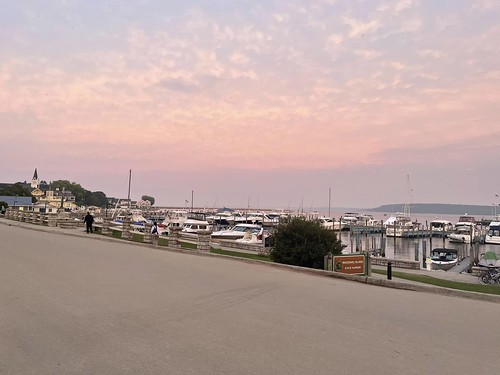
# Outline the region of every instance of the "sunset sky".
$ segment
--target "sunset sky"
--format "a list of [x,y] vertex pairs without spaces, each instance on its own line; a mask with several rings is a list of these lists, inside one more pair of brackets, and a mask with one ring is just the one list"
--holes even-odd
[[498,204],[500,191],[500,0],[365,0],[231,0],[53,1],[2,0],[0,16],[0,183],[30,180],[36,167],[42,180],[65,179],[79,183],[86,189],[117,197],[127,197],[129,169],[132,173],[131,198],[138,199],[145,194],[155,197],[158,205],[183,206],[194,190],[194,206],[273,208],[304,207],[328,207],[330,188],[332,207],[368,207],[408,201],[420,203]]

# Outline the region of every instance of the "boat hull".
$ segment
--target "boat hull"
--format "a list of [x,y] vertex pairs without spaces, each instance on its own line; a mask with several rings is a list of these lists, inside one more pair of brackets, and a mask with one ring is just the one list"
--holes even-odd
[[444,271],[448,270],[452,268],[456,265],[458,264],[458,259],[448,262],[431,260],[431,269],[434,270],[444,270]]

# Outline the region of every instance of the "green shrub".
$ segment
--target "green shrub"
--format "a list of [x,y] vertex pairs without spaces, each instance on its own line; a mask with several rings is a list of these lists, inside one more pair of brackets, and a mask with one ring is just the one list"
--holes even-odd
[[341,244],[334,231],[323,228],[319,222],[315,221],[309,221],[299,218],[294,218],[288,223],[284,223],[279,225],[274,235],[275,239],[274,247],[270,254],[271,260],[275,262],[299,266],[319,269],[323,269],[324,265],[324,256],[331,252],[334,256],[340,254],[342,249]]

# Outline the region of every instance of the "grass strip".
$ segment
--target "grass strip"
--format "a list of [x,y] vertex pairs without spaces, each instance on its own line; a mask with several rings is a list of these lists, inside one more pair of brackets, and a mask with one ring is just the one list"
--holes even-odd
[[[485,285],[465,283],[441,279],[425,275],[419,275],[410,273],[402,272],[392,272],[393,277],[442,287],[453,289],[483,293],[489,294],[500,295],[500,287],[493,285]],[[375,273],[384,275],[388,274],[386,270],[372,269],[372,273]]]
[[181,248],[185,249],[196,250],[197,248],[197,244],[192,243],[188,242],[180,242]]
[[269,256],[260,256],[256,254],[245,253],[241,252],[224,250],[220,249],[211,248],[210,252],[212,253],[230,256],[257,260],[266,261],[270,262],[271,261]]

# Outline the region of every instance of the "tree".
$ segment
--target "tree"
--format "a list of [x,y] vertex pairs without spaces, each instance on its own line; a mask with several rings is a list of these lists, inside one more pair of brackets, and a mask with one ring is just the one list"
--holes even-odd
[[0,195],[9,196],[20,196],[24,197],[31,196],[31,192],[27,189],[23,187],[21,183],[16,183],[11,185],[7,185],[2,188],[0,188]]
[[95,192],[86,191],[84,203],[87,206],[89,206],[106,207],[108,200],[106,196],[103,192],[99,191]]
[[310,221],[300,218],[294,218],[288,223],[284,223],[279,225],[274,235],[274,247],[270,254],[271,259],[275,262],[299,266],[319,269],[323,269],[324,265],[324,257],[330,253],[334,255],[340,254],[342,249],[341,242],[337,237],[334,231],[323,228],[318,221]]
[[141,199],[144,201],[148,201],[152,204],[150,205],[153,206],[155,202],[155,198],[147,195],[143,195]]

